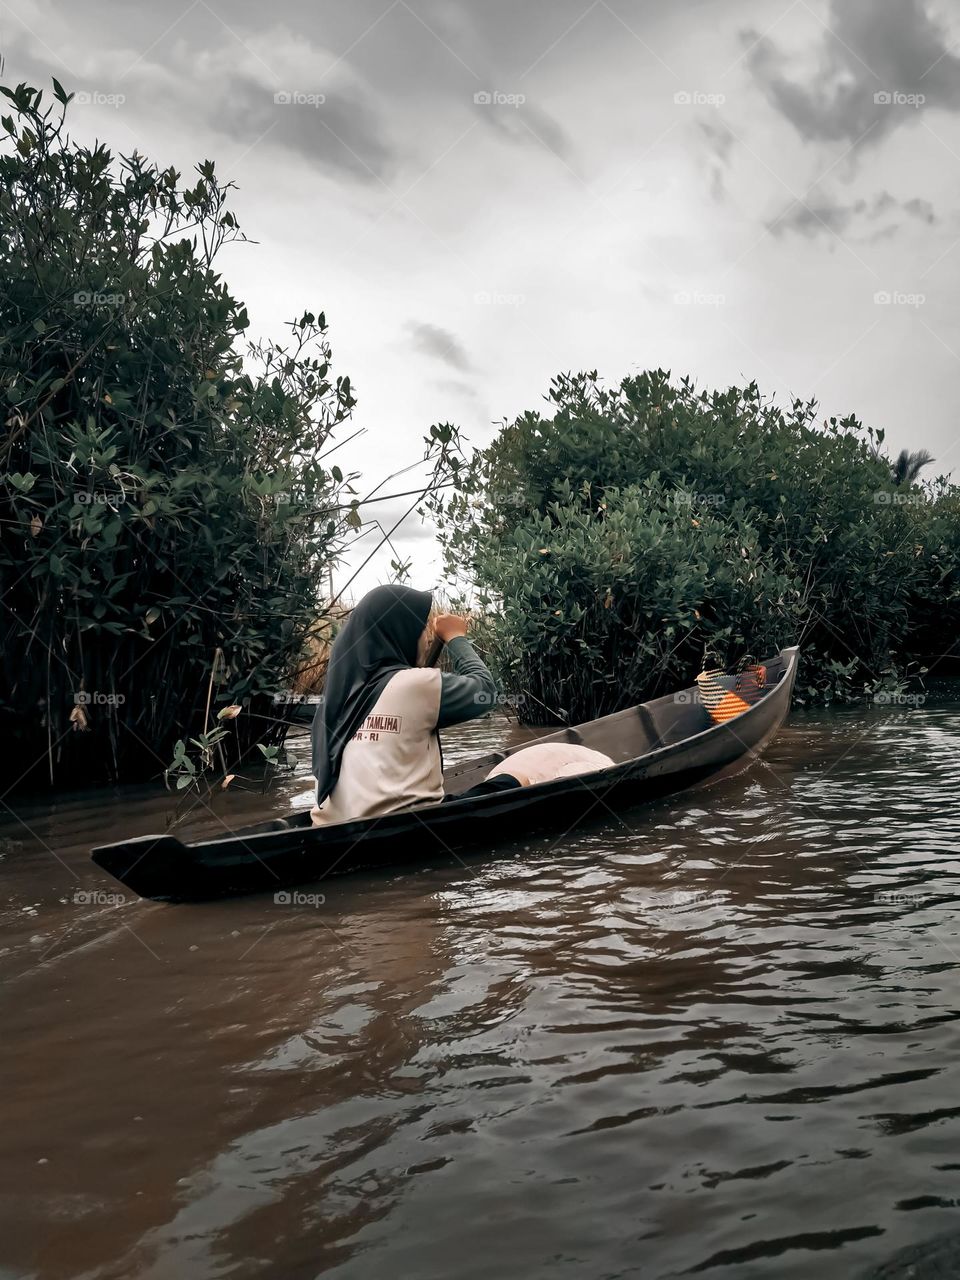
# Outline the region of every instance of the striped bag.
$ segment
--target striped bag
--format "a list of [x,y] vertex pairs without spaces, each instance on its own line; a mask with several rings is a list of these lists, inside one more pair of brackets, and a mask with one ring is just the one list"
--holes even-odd
[[724,723],[746,710],[765,693],[766,669],[749,654],[741,660],[735,673],[729,673],[718,667],[712,668],[705,667],[697,677],[701,701],[715,723]]

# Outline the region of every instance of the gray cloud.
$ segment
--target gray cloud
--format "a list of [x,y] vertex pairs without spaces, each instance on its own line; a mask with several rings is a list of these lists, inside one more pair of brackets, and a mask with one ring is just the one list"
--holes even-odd
[[[373,106],[364,100],[356,89],[332,89],[323,93],[324,102],[313,104],[302,99],[321,92],[282,83],[273,90],[252,79],[237,77],[232,81],[211,123],[235,140],[249,143],[260,137],[274,146],[280,145],[310,161],[331,167],[367,182],[386,181],[391,175],[396,158]],[[277,93],[289,95],[292,101],[275,102]]]
[[[390,537],[398,552],[402,551],[405,543],[422,541],[436,536],[436,531],[432,522],[421,517],[418,509],[410,510],[415,495],[400,500],[373,504],[361,508],[363,519],[372,525],[368,538],[368,551],[372,550],[374,542],[381,536],[386,534],[397,524],[396,530]],[[414,480],[402,487],[413,489],[418,481]],[[379,533],[373,530],[379,524]]]
[[[933,18],[934,7],[955,23],[946,0],[804,0],[755,49],[744,52],[739,31],[775,21],[758,0],[687,0],[681,5],[625,0],[590,6],[590,0],[354,0],[182,1],[166,11],[143,0],[9,0],[3,23],[8,82],[56,75],[68,88],[124,92],[123,109],[78,108],[67,118],[79,137],[102,137],[114,151],[139,150],[184,170],[207,154],[239,185],[234,208],[259,244],[225,259],[232,286],[249,302],[258,332],[278,331],[288,313],[324,305],[335,336],[337,373],[350,372],[361,397],[355,421],[370,433],[335,456],[373,481],[420,456],[424,421],[455,421],[482,443],[500,420],[535,404],[557,368],[597,367],[614,379],[631,360],[692,369],[706,381],[761,377],[774,392],[817,389],[828,406],[887,423],[897,446],[908,443],[919,412],[928,424],[930,447],[942,456],[956,434],[950,417],[955,367],[949,303],[960,270],[951,189],[960,142],[959,59]],[[894,310],[840,363],[832,359],[861,330],[864,290],[834,266],[838,235],[884,280],[936,279],[942,342],[921,325],[897,327]],[[687,282],[711,291],[728,271],[730,300],[761,292],[768,306],[689,314],[672,301]],[[673,94],[686,85],[727,93],[722,112],[677,111]],[[524,310],[466,305],[477,286],[529,296]],[[874,92],[924,93],[926,111],[873,102]],[[878,156],[867,144],[922,116],[923,122]],[[272,103],[282,90],[326,94],[322,106]],[[886,163],[854,187],[842,182],[869,153]],[[413,516],[410,548],[428,565],[430,540]],[[473,103],[481,91],[526,95],[521,105]],[[788,199],[836,161],[800,204]],[[563,167],[590,169],[587,191]],[[371,507],[388,521],[402,503]],[[831,147],[805,146],[805,140],[835,139]],[[919,376],[902,378],[905,360]]]
[[434,385],[450,394],[477,403],[481,402],[476,388],[469,383],[456,378],[437,378]]
[[933,206],[929,201],[916,197],[904,202],[903,208],[910,214],[929,224],[935,223],[937,219]]
[[[132,5],[113,18],[93,5],[89,17],[89,44],[79,57],[68,42],[62,59],[25,29],[14,29],[11,52],[16,54],[17,72],[44,84],[55,74],[69,91],[121,91],[127,96],[122,118],[136,130],[136,117],[166,116],[191,129],[199,124],[264,155],[284,150],[320,168],[367,183],[396,186],[399,169],[426,170],[473,120],[506,143],[543,150],[572,165],[573,148],[567,133],[547,109],[529,98],[532,91],[516,68],[515,37],[522,31],[532,59],[543,49],[554,24],[543,15],[533,22],[508,7],[482,16],[456,3],[384,6],[373,0],[359,0],[348,8],[328,0],[306,7],[293,0],[282,0],[268,13],[248,0],[237,0],[227,25],[209,4],[189,7],[155,42],[148,42]],[[522,105],[475,104],[474,95],[482,91],[526,95]],[[274,103],[275,93],[292,93],[292,102]]]
[[499,136],[512,143],[544,148],[569,166],[573,167],[574,155],[572,144],[566,133],[548,112],[527,100],[516,106],[493,103],[475,104],[475,110],[480,121]]
[[453,368],[465,373],[472,367],[466,352],[457,338],[439,326],[427,323],[416,323],[409,326],[416,348],[421,352],[443,362]]
[[726,193],[726,171],[729,167],[731,154],[736,137],[727,126],[720,121],[705,119],[698,121],[698,131],[705,144],[708,155],[711,193],[714,199],[718,201],[722,200]]
[[245,152],[285,149],[317,167],[367,183],[387,182],[399,161],[399,149],[389,140],[383,107],[366,81],[343,64],[326,75],[311,69],[321,51],[282,28],[272,29],[267,61],[256,52],[254,39],[239,44],[216,22],[208,29],[209,47],[187,40],[140,55],[104,42],[80,58],[68,49],[69,65],[62,65],[26,32],[15,32],[4,80],[25,79],[49,91],[50,77],[55,75],[69,92],[77,95],[68,112],[69,126],[82,130],[99,114],[84,102],[93,94],[123,95],[114,118],[119,129],[137,135],[138,121],[159,116],[178,123],[186,136],[211,130],[242,145]]
[[826,32],[820,37],[816,71],[802,82],[789,76],[788,61],[772,41],[747,31],[743,37],[745,45],[752,46],[748,61],[754,77],[774,106],[806,140],[848,141],[858,147],[874,143],[932,107],[960,111],[960,58],[951,53],[945,32],[930,13],[925,0],[831,0]]
[[902,213],[928,224],[936,222],[937,218],[932,205],[929,201],[916,197],[903,201],[898,200],[885,190],[869,200],[860,198],[848,203],[840,202],[815,192],[802,203],[796,201],[788,205],[782,214],[768,223],[769,230],[777,237],[793,232],[812,238],[818,236],[862,230],[869,239],[886,239],[896,234],[903,224],[896,220],[886,222],[881,226],[872,225],[886,218],[895,219],[897,213]]

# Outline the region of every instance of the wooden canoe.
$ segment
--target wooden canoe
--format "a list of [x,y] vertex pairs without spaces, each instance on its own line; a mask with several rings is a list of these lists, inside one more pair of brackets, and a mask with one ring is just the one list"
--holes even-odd
[[[609,755],[616,764],[600,771],[503,792],[411,808],[390,815],[316,828],[305,810],[208,840],[187,844],[170,835],[149,835],[92,849],[92,860],[139,896],[158,900],[195,901],[284,889],[364,868],[424,861],[460,849],[482,847],[529,829],[570,829],[588,816],[598,817],[705,782],[714,781],[747,767],[778,730],[788,716],[799,650],[788,647],[766,662],[767,692],[744,712],[723,724],[712,723],[695,686],[580,725],[542,736],[537,742],[574,741]],[[447,795],[459,795],[483,780],[491,768],[511,753],[496,752],[452,766],[443,774]]]

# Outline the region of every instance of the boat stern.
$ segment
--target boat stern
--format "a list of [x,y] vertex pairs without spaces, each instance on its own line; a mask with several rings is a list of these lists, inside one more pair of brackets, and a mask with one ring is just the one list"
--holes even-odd
[[170,886],[179,883],[186,885],[192,884],[196,877],[196,869],[187,847],[174,837],[167,835],[148,835],[117,843],[91,849],[91,858],[94,863],[140,897],[158,900],[171,899]]

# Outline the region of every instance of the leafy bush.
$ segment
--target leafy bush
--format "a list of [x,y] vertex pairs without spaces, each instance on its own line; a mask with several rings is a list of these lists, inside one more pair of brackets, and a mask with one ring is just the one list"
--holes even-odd
[[[332,378],[325,316],[307,313],[292,324],[289,344],[242,344],[249,317],[214,268],[223,245],[242,238],[211,161],[199,164],[193,186],[135,154],[117,159],[103,145],[79,146],[64,131],[68,96],[55,81],[53,105],[32,87],[1,88],[9,104],[0,149],[0,398],[5,426],[0,442],[0,624],[6,677],[0,704],[0,741],[8,786],[40,769],[52,781],[91,777],[139,777],[161,773],[176,739],[203,730],[218,704],[243,703],[246,712],[231,725],[231,750],[241,755],[256,740],[279,741],[273,695],[296,665],[307,629],[316,621],[324,579],[358,513],[343,497],[348,478],[322,460],[332,432],[355,404],[348,377]],[[217,673],[213,711],[205,709],[213,670]]]
[[614,390],[603,389],[595,372],[559,377],[551,385],[552,418],[530,411],[504,427],[491,446],[464,459],[453,496],[433,503],[450,575],[477,592],[491,654],[509,691],[526,694],[525,713],[535,719],[543,706],[582,721],[693,680],[708,647],[726,661],[799,642],[804,654],[800,695],[824,700],[851,696],[884,680],[896,663],[909,655],[948,647],[960,621],[960,545],[957,491],[943,482],[928,491],[896,484],[881,449],[883,437],[850,418],[814,425],[815,404],[797,401],[785,412],[763,398],[755,385],[707,393],[659,369],[626,379]]

